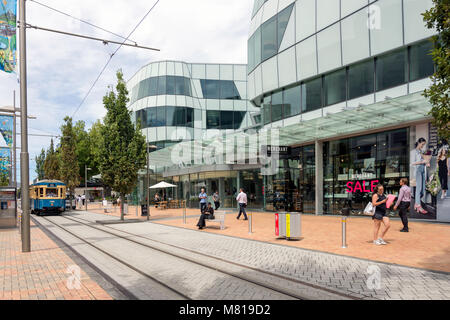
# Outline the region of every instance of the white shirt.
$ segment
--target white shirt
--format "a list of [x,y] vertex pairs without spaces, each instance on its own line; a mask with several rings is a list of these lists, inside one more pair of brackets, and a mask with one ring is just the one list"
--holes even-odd
[[106,207],[107,205],[107,200],[105,200],[107,199],[103,200],[103,206]]
[[246,193],[242,192],[240,193],[239,193],[236,199],[239,202],[237,203],[242,203],[247,204],[247,197]]

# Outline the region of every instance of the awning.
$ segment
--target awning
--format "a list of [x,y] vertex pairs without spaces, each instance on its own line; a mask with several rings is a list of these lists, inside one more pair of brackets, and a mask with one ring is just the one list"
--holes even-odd
[[[278,130],[277,141],[278,145],[288,146],[305,144],[319,140],[324,141],[342,136],[357,134],[413,122],[430,120],[429,112],[432,106],[424,96],[419,92],[392,99],[388,97],[383,101],[369,105],[362,105],[346,108],[339,112],[327,114],[322,117],[297,123],[292,125],[276,129],[263,130],[270,137],[274,130]],[[196,165],[210,164],[211,150],[221,145],[231,146],[231,149],[221,148],[213,156],[223,158],[226,165],[226,155],[232,152],[241,158],[250,159],[258,154],[260,145],[272,142],[256,143],[258,134],[252,133],[237,132],[229,135],[218,136],[213,139],[198,141],[187,141],[150,153],[150,166],[171,167],[176,165],[189,164],[194,161]],[[191,150],[190,158],[180,159],[180,150]],[[246,141],[243,145],[235,147],[235,140]]]

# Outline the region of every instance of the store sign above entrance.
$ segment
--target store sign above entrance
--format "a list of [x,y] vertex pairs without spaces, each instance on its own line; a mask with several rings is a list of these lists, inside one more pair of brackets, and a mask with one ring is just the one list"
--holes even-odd
[[267,155],[269,158],[272,154],[277,154],[281,156],[287,156],[291,155],[291,147],[287,146],[277,146],[267,145],[263,145],[262,147],[261,145],[262,153]]
[[[366,180],[362,181],[351,181],[347,182],[346,187],[347,185],[347,193],[373,193],[375,190],[379,182],[379,180],[365,181]],[[370,187],[371,188],[367,188],[365,187]]]

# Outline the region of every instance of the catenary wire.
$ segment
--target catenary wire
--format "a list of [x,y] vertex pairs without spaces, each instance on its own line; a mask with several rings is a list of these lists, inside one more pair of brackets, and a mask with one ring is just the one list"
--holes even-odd
[[138,44],[134,41],[130,39],[125,38],[125,37],[101,27],[82,19],[76,17],[72,15],[52,7],[48,5],[35,0],[28,0],[46,8],[63,15],[71,18],[103,31],[118,37],[127,41],[130,41],[136,45]]
[[123,45],[127,40],[136,30],[142,23],[155,7],[159,2],[161,0],[157,0],[154,4],[147,12],[144,16],[133,29],[127,37],[125,41],[120,45],[118,47],[114,52],[115,53],[111,54],[107,62],[99,74],[87,93],[75,111],[72,115],[73,119],[87,99],[97,83],[100,78],[117,52],[120,50]]

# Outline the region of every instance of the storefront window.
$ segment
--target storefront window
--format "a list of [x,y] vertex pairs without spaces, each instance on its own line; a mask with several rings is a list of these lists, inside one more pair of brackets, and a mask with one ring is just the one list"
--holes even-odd
[[398,193],[400,178],[409,177],[408,168],[408,129],[392,131],[329,142],[324,143],[324,212],[328,214],[340,214],[340,211],[347,202],[350,204],[353,214],[362,214],[363,209],[371,199],[372,191],[372,186],[379,182],[383,184],[387,193],[394,194]]

